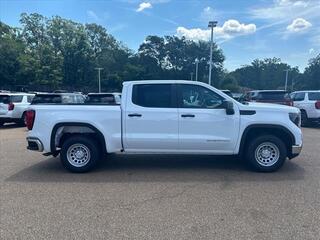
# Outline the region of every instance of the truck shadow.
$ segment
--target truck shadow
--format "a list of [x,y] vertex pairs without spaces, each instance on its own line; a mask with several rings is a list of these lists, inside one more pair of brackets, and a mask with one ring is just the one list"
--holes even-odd
[[10,124],[6,124],[2,126],[0,126],[0,130],[5,129],[21,128],[25,128],[27,127],[23,126],[20,124],[12,123],[8,123]]
[[151,155],[137,155],[125,156],[111,156],[106,161],[102,161],[98,167],[93,171],[85,174],[72,174],[65,170],[60,163],[59,159],[52,158],[43,160],[40,162],[24,169],[7,178],[6,181],[13,182],[65,182],[102,183],[157,182],[204,182],[208,183],[219,182],[226,184],[233,182],[272,182],[296,180],[300,180],[304,178],[305,170],[293,161],[287,161],[283,167],[278,172],[270,173],[258,173],[249,171],[244,165],[241,160],[229,157],[197,156],[167,155],[163,156]]

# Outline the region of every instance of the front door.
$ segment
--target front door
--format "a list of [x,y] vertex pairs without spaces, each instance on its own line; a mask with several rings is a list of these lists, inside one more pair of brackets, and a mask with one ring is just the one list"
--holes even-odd
[[179,140],[179,147],[182,152],[203,153],[228,154],[233,154],[238,139],[239,127],[239,111],[235,108],[235,114],[231,115],[227,115],[225,109],[221,108],[222,103],[225,99],[217,93],[210,89],[200,85],[184,84],[177,84],[178,88]]

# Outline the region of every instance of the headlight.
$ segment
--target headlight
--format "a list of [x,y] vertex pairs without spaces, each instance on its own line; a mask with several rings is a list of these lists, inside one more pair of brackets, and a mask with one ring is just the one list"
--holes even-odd
[[299,113],[289,113],[289,117],[290,119],[296,126],[300,127],[301,125],[301,114]]

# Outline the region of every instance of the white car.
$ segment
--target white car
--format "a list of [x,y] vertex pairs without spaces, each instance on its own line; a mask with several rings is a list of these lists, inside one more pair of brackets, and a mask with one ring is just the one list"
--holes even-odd
[[34,94],[22,93],[0,93],[0,125],[1,127],[4,123],[15,122],[21,124],[25,124],[25,115],[26,111],[30,104],[34,96]]
[[48,155],[60,156],[63,166],[73,172],[86,172],[94,167],[101,157],[108,153],[129,154],[133,153],[185,154],[237,155],[243,156],[253,168],[258,171],[270,172],[279,169],[287,158],[293,158],[300,154],[302,146],[302,133],[300,127],[300,110],[294,107],[279,105],[259,103],[250,103],[242,104],[215,88],[204,83],[187,81],[156,80],[151,81],[139,81],[125,82],[122,91],[121,105],[31,105],[27,115],[27,126],[29,130],[27,140],[29,150],[44,152]]
[[317,90],[313,91],[298,91],[291,93],[291,97],[293,101],[294,106],[300,109],[301,112],[302,124],[304,126],[311,122],[315,122],[320,123],[320,90]]

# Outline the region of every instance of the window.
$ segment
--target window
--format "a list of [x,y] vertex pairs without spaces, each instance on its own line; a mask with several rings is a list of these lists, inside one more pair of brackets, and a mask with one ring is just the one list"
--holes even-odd
[[88,104],[94,104],[111,105],[116,104],[116,101],[114,95],[110,94],[91,94],[87,96],[87,98],[85,102]]
[[15,96],[11,96],[11,102],[16,103],[22,102],[23,96],[24,95],[13,95]]
[[10,96],[6,95],[0,95],[0,103],[7,104],[10,102]]
[[309,100],[320,100],[320,92],[310,92],[308,93],[309,97]]
[[27,102],[30,103],[31,103],[34,97],[35,96],[28,95],[27,98]]
[[295,94],[294,97],[293,101],[303,101],[305,97],[305,93],[303,92],[299,92]]
[[288,94],[285,92],[260,92],[258,95],[256,100],[271,100],[269,101],[276,100],[283,100],[288,98]]
[[210,109],[219,108],[223,102],[224,98],[212,91],[206,88],[201,86],[185,84],[181,84],[180,86],[179,84],[179,104],[181,108],[205,108]]
[[173,103],[172,84],[138,84],[133,86],[133,89],[132,102],[137,105],[145,107],[156,108],[171,108],[175,106],[171,103]]

